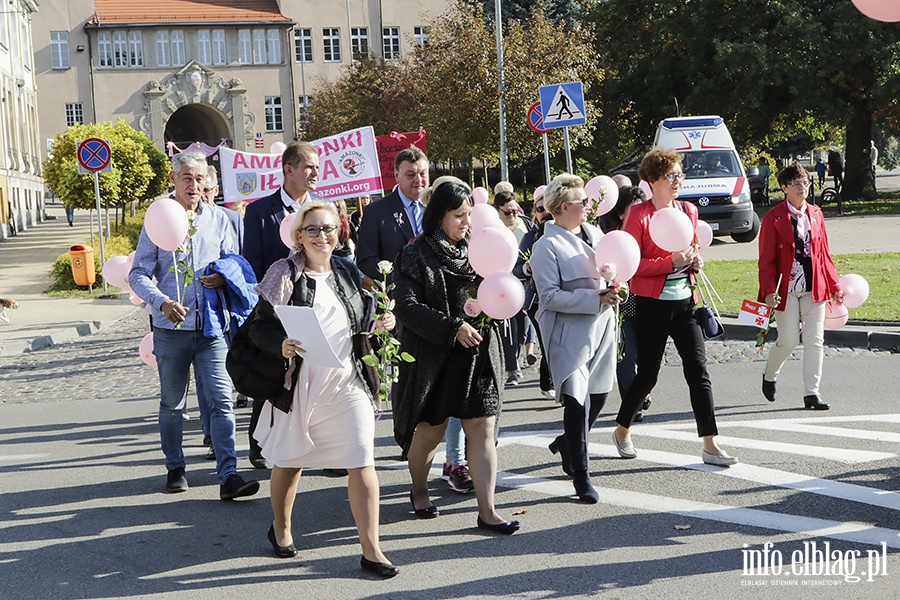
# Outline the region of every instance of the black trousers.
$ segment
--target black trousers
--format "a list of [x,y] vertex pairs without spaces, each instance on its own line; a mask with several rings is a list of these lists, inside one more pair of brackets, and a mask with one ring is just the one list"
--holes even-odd
[[261,455],[261,448],[257,440],[253,437],[253,433],[259,420],[261,413],[266,401],[257,399],[252,399],[252,409],[250,421],[248,427],[248,435],[249,439],[250,455]]
[[619,411],[615,422],[629,429],[644,399],[656,385],[667,341],[671,337],[682,361],[684,377],[689,387],[691,403],[697,426],[699,436],[717,435],[712,388],[706,367],[705,344],[701,331],[694,316],[694,305],[692,299],[668,301],[636,296],[637,375],[628,390]]
[[608,394],[590,394],[583,405],[577,402],[575,398],[564,394],[563,399],[564,411],[563,420],[564,432],[562,441],[566,446],[569,456],[569,464],[574,471],[587,471],[589,467],[588,444],[588,434],[604,405]]
[[507,327],[503,328],[502,341],[502,349],[504,354],[505,366],[507,371],[518,371],[519,367],[518,363],[520,347],[524,342],[526,332],[525,323],[525,314],[520,310],[516,315],[506,321]]
[[547,361],[545,347],[542,341],[540,329],[536,315],[537,311],[537,302],[535,301],[532,307],[526,311],[535,329],[542,356],[539,366],[539,381],[541,391],[548,391],[553,389],[553,384],[550,372],[549,365]]

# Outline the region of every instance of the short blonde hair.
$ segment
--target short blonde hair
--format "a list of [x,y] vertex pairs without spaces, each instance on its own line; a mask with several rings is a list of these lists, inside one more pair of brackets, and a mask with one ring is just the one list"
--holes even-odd
[[514,188],[513,184],[507,181],[499,181],[494,187],[494,193],[495,195],[505,191],[506,192],[514,193]]
[[299,241],[298,232],[303,226],[306,215],[317,210],[323,210],[331,214],[335,217],[335,225],[340,226],[341,221],[338,209],[333,202],[318,200],[311,200],[302,204],[295,214],[294,221],[291,227],[291,238],[293,242],[293,249],[298,252],[301,248]]
[[584,183],[583,179],[576,175],[564,173],[555,177],[543,192],[544,206],[552,215],[560,215],[562,204],[575,200],[575,190],[584,188]]

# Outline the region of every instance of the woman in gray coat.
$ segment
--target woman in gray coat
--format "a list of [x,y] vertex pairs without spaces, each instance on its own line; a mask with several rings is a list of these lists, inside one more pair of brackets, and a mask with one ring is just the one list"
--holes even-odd
[[554,179],[544,193],[545,205],[555,220],[546,224],[543,237],[535,243],[530,261],[540,305],[537,315],[557,396],[564,405],[564,433],[550,444],[550,450],[561,455],[563,470],[572,477],[576,494],[583,502],[596,503],[600,498],[590,482],[588,454],[588,434],[613,386],[616,363],[616,346],[613,308],[619,301],[618,295],[601,277],[595,263],[593,248],[603,235],[599,229],[586,223],[589,204],[581,177],[562,173]]

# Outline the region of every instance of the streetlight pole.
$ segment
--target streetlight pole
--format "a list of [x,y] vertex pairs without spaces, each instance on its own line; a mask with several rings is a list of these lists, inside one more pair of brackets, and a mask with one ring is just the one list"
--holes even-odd
[[508,153],[506,131],[504,94],[505,90],[504,77],[503,52],[501,0],[495,0],[495,17],[498,72],[499,112],[500,148],[500,156],[501,178],[504,182],[509,180],[508,165]]

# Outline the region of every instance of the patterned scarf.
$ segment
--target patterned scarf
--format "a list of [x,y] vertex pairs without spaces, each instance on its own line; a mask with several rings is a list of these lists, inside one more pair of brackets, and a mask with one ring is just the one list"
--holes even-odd
[[441,263],[453,273],[465,277],[470,277],[475,274],[468,260],[468,243],[471,235],[467,231],[466,238],[455,244],[450,242],[442,228],[438,227],[432,234],[425,236],[426,241],[438,256]]

